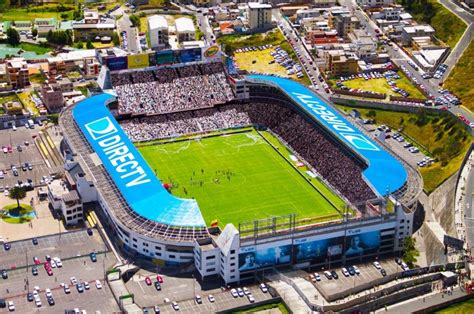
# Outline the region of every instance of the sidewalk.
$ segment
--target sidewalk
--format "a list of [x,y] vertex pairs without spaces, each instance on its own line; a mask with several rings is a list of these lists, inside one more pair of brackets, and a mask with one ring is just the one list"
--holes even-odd
[[412,299],[389,306],[385,309],[380,309],[374,312],[377,313],[412,313],[416,311],[421,311],[433,306],[437,305],[442,304],[451,300],[455,300],[462,297],[466,295],[466,293],[460,290],[458,286],[453,289],[452,294],[441,292],[434,292],[422,296],[416,297]]

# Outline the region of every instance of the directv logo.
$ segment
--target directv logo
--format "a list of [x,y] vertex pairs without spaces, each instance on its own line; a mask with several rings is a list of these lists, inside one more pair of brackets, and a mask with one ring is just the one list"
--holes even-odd
[[115,126],[111,121],[109,117],[105,117],[100,119],[99,119],[89,123],[85,124],[85,126],[87,130],[93,139],[96,140],[103,138],[109,135],[117,132],[117,130]]
[[122,139],[120,133],[109,117],[104,117],[85,124],[85,127],[97,146],[96,151],[100,148],[103,155],[101,159],[107,159],[117,174],[122,180],[126,181],[125,184],[126,187],[132,187],[151,182],[145,171],[137,160],[134,154],[135,150],[128,147],[126,143]]

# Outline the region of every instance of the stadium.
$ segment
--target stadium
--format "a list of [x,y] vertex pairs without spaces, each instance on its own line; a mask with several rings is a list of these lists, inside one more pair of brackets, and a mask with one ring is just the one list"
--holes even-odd
[[[234,73],[226,57],[209,60],[194,51],[161,64],[163,52],[143,57],[144,66],[117,66],[124,57],[110,58],[103,62],[102,87],[110,92],[93,96],[63,111],[60,122],[66,146],[97,188],[97,201],[115,232],[124,250],[163,265],[185,265],[193,262],[202,277],[219,276],[227,283],[254,276],[257,271],[295,265],[322,265],[391,254],[401,250],[404,237],[411,235],[415,211],[422,184],[419,174],[390,152],[382,143],[376,142],[307,88],[291,80],[265,75],[243,75]],[[354,242],[361,246],[355,249]]]

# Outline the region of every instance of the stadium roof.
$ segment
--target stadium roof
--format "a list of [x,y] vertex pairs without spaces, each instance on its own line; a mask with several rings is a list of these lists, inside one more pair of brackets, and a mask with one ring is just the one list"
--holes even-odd
[[72,111],[72,115],[76,123],[88,141],[129,206],[135,213],[149,220],[172,226],[189,227],[205,227],[205,223],[197,203],[194,199],[181,199],[170,194],[163,186],[149,166],[121,128],[106,106],[114,97],[108,94],[101,94],[86,99],[77,104]]
[[363,175],[370,186],[380,195],[384,195],[395,192],[403,186],[407,179],[407,173],[401,162],[395,158],[376,143],[365,135],[357,128],[350,123],[336,110],[327,104],[309,89],[298,83],[291,80],[277,77],[261,75],[250,75],[246,77],[254,81],[270,84],[280,89],[317,121],[349,147],[354,152],[365,160],[368,166],[363,172]]

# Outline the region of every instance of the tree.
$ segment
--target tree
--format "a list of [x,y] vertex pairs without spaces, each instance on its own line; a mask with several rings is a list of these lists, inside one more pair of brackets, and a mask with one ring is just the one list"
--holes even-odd
[[420,254],[418,250],[415,245],[416,245],[416,239],[410,236],[411,237],[406,237],[404,240],[404,249],[403,258],[402,256],[403,261],[407,263],[407,265],[411,268],[413,268],[417,260],[417,258]]
[[17,201],[17,205],[19,209],[20,206],[20,200],[25,198],[26,196],[26,191],[24,188],[17,186],[15,186],[11,188],[9,192],[9,198]]
[[86,48],[89,49],[93,49],[94,47],[91,41],[89,40],[87,40],[86,44]]
[[112,39],[113,43],[115,46],[119,46],[120,44],[120,40],[118,35],[116,31],[115,33],[114,31]]
[[12,28],[8,28],[7,33],[7,43],[13,46],[16,46],[20,44],[20,36],[17,30]]
[[130,15],[129,17],[130,21],[131,22],[133,27],[140,27],[140,18],[138,16],[134,15]]
[[38,35],[38,32],[37,28],[33,28],[32,31],[32,36],[35,37]]

